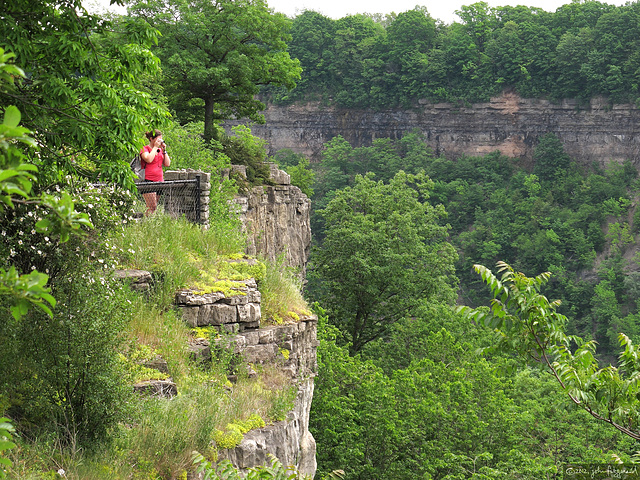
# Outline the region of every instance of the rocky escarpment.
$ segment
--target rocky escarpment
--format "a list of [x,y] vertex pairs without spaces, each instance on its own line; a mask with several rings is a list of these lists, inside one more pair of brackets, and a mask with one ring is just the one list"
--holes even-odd
[[295,465],[299,472],[313,477],[316,470],[316,443],[309,429],[309,418],[314,386],[313,379],[317,370],[316,352],[317,348],[317,318],[311,315],[301,317],[299,321],[291,324],[260,327],[260,294],[253,279],[237,282],[237,295],[226,295],[221,292],[202,294],[187,289],[176,293],[175,303],[185,322],[192,326],[211,326],[236,334],[223,339],[225,344],[213,343],[203,338],[192,341],[189,347],[196,361],[211,362],[212,348],[229,348],[248,365],[271,365],[281,368],[298,391],[293,406],[284,420],[248,432],[235,448],[220,451],[220,458],[227,458],[240,470],[245,472],[251,468],[268,463],[268,455],[273,455],[285,465]]
[[633,105],[611,105],[603,98],[594,99],[586,106],[571,99],[556,103],[540,99],[524,99],[512,93],[505,93],[489,102],[464,106],[442,103],[438,104],[422,102],[413,109],[376,111],[328,107],[315,103],[287,106],[269,105],[265,113],[266,124],[252,126],[253,133],[269,142],[270,154],[285,147],[318,161],[322,145],[337,135],[341,135],[354,146],[367,146],[376,138],[399,138],[415,128],[421,131],[436,154],[452,158],[462,155],[481,155],[498,150],[508,156],[531,160],[534,148],[542,135],[553,132],[564,144],[566,152],[579,162],[605,164],[610,161],[621,162],[628,159],[640,167],[640,110]]
[[240,206],[242,222],[248,234],[248,245],[245,252],[250,255],[260,255],[269,260],[275,260],[280,254],[284,255],[286,264],[300,269],[302,277],[308,260],[311,242],[310,213],[310,200],[299,188],[290,184],[290,178],[287,173],[278,169],[274,164],[270,164],[270,179],[274,185],[267,185],[255,187],[235,198],[235,202]]
[[[313,315],[302,315],[296,323],[266,326],[261,325],[261,295],[253,278],[234,282],[231,290],[225,293],[219,291],[208,293],[185,289],[176,292],[174,303],[184,322],[193,327],[211,326],[231,334],[212,341],[205,338],[193,338],[188,346],[194,361],[207,363],[212,361],[212,349],[230,349],[255,376],[254,366],[261,365],[270,365],[280,370],[297,391],[293,406],[284,419],[246,433],[240,443],[234,448],[222,449],[219,453],[219,459],[227,458],[241,471],[245,473],[252,468],[269,463],[269,456],[273,455],[287,466],[295,466],[300,473],[313,477],[316,471],[316,443],[309,429],[309,418],[314,389],[314,378],[317,371],[317,317]],[[166,380],[151,380],[138,383],[133,388],[140,393],[152,396],[170,398],[178,394],[177,386],[170,378]],[[146,292],[153,282],[152,276],[149,272],[138,270],[119,270],[115,274],[137,291]],[[158,357],[146,363],[146,367],[156,369],[169,374],[167,362]],[[192,472],[187,477],[193,480],[202,480],[202,475]]]
[[285,465],[295,465],[300,473],[312,476],[316,473],[316,443],[309,429],[309,417],[314,388],[313,378],[317,369],[316,359],[317,339],[317,318],[313,316],[304,317],[296,324],[267,327],[254,332],[246,331],[234,337],[236,351],[242,354],[245,361],[251,364],[280,364],[297,386],[297,393],[293,409],[289,411],[285,420],[248,432],[236,448],[223,452],[222,456],[227,458],[242,471],[269,463],[268,455],[273,455]]

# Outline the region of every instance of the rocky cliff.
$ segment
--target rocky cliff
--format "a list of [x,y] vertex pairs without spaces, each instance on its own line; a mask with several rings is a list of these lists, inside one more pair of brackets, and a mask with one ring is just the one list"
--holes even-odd
[[310,200],[299,188],[290,184],[290,177],[286,172],[279,170],[274,164],[270,164],[270,180],[275,184],[255,187],[235,198],[235,202],[240,206],[242,223],[248,234],[248,245],[245,253],[252,255],[260,255],[270,260],[274,260],[283,253],[287,265],[299,268],[303,277],[308,258],[311,242],[310,213]]
[[539,99],[524,99],[512,93],[505,93],[489,102],[463,106],[445,103],[437,104],[422,102],[414,109],[375,111],[328,107],[315,103],[287,106],[269,105],[265,112],[266,124],[251,127],[254,134],[269,141],[270,154],[285,147],[318,161],[323,143],[340,134],[354,146],[367,146],[376,138],[399,138],[415,128],[421,131],[436,154],[451,157],[462,155],[481,155],[498,150],[508,156],[531,160],[533,151],[539,137],[547,133],[553,133],[561,139],[568,154],[581,163],[598,162],[603,165],[610,161],[621,162],[628,159],[640,167],[640,110],[633,105],[611,105],[604,99],[594,99],[586,106],[570,99],[555,103]]
[[[261,296],[254,279],[234,281],[236,294],[228,296],[221,292],[205,294],[186,289],[176,292],[175,304],[184,321],[191,326],[212,326],[233,334],[211,342],[203,338],[195,339],[188,344],[192,356],[199,361],[210,362],[212,357],[212,349],[229,348],[249,366],[271,365],[281,370],[298,391],[292,408],[283,420],[248,432],[235,448],[221,449],[219,459],[227,458],[244,474],[251,468],[269,463],[269,455],[275,456],[286,466],[294,465],[300,473],[313,477],[316,470],[316,443],[309,429],[309,418],[314,386],[314,377],[317,370],[317,317],[312,315],[302,316],[298,322],[283,325],[261,326]],[[145,384],[139,386],[139,390],[160,390],[163,395],[169,386],[155,382],[151,385]],[[193,474],[188,478],[199,479],[203,477]]]

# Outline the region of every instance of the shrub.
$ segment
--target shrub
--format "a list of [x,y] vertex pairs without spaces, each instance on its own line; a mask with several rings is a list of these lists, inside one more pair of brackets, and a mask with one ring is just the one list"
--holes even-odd
[[65,444],[73,444],[102,438],[109,428],[124,418],[129,390],[123,379],[121,364],[114,352],[122,345],[124,331],[130,317],[128,307],[132,294],[128,289],[110,277],[106,271],[87,264],[77,265],[74,274],[57,277],[52,284],[52,293],[59,300],[51,318],[40,311],[33,311],[19,322],[12,322],[5,310],[0,312],[0,337],[3,348],[0,354],[0,378],[4,379],[2,389],[9,398],[9,413],[20,420],[21,427],[36,434],[44,430],[56,432]]
[[41,205],[20,205],[0,216],[0,233],[7,241],[0,244],[0,255],[6,265],[14,267],[20,272],[40,271],[49,274],[51,293],[58,301],[51,317],[41,311],[33,311],[18,321],[4,308],[0,308],[0,385],[10,414],[19,419],[21,428],[36,433],[46,430],[57,432],[65,443],[98,439],[103,436],[109,427],[122,418],[127,390],[123,382],[119,362],[114,352],[120,345],[122,334],[130,318],[128,307],[133,295],[111,277],[110,247],[102,240],[105,229],[122,228],[131,209],[132,198],[127,192],[114,187],[97,189],[69,176],[48,190],[52,196],[63,189],[69,191],[78,211],[88,213],[95,228],[74,236],[64,243],[55,234],[38,234],[36,224],[44,215]]

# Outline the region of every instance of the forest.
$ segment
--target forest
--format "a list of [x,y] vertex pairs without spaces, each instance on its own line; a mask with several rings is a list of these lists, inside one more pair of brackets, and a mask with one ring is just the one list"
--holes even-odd
[[[444,25],[421,7],[395,15],[357,15],[334,20],[308,10],[291,19],[270,9],[263,0],[153,0],[128,2],[128,15],[90,14],[79,1],[14,0],[0,14],[0,252],[0,479],[185,479],[195,460],[208,479],[240,478],[229,464],[214,465],[221,445],[233,445],[233,433],[281,419],[291,407],[291,389],[262,371],[257,382],[244,377],[231,388],[225,376],[233,361],[222,353],[209,367],[195,364],[183,347],[191,334],[170,305],[176,289],[223,273],[225,261],[241,254],[245,239],[228,202],[244,185],[226,179],[212,190],[210,228],[202,229],[160,214],[137,222],[129,160],[141,147],[145,130],[163,128],[175,168],[198,168],[218,176],[231,164],[245,164],[250,185],[268,182],[264,161],[275,161],[312,200],[313,245],[304,286],[282,264],[265,262],[258,275],[266,318],[272,321],[311,309],[319,318],[318,368],[309,426],[317,443],[318,479],[560,479],[569,465],[637,465],[640,434],[640,273],[638,252],[640,180],[634,158],[620,164],[577,165],[552,133],[538,139],[532,163],[493,153],[480,157],[438,158],[418,131],[355,148],[338,135],[325,145],[319,164],[285,149],[268,158],[266,144],[243,125],[226,134],[221,122],[232,117],[261,121],[266,101],[285,103],[314,100],[354,108],[410,107],[420,100],[459,102],[479,101],[508,89],[527,97],[588,99],[603,95],[613,102],[638,102],[639,3],[617,7],[596,1],[575,1],[550,12],[528,7],[490,7],[482,1],[459,9],[460,22]],[[182,394],[169,402],[132,396],[130,384],[146,372],[140,360],[165,357]],[[165,282],[147,297],[135,294],[111,276],[116,267],[150,269]],[[275,464],[252,472],[252,478],[304,478]]]
[[636,1],[617,7],[595,0],[569,2],[551,13],[535,7],[519,6],[490,7],[485,1],[463,6],[456,12],[460,20],[448,25],[431,17],[425,6],[393,15],[354,15],[335,20],[307,10],[292,20],[289,48],[292,57],[299,59],[303,72],[295,88],[287,93],[271,89],[273,101],[321,100],[344,107],[380,109],[399,106],[410,107],[421,99],[439,102],[483,102],[509,88],[528,98],[574,98],[586,101],[595,96],[606,96],[612,103],[636,102],[638,98],[638,44],[640,7]]

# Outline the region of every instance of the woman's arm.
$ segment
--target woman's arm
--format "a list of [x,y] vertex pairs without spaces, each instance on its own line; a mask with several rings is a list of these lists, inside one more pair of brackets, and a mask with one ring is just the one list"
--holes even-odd
[[164,151],[163,161],[163,165],[166,167],[169,167],[171,163],[170,157],[166,151]]
[[143,161],[147,163],[151,163],[155,157],[156,153],[156,149],[154,148],[150,151],[144,150],[140,155]]

